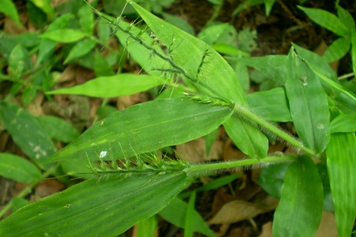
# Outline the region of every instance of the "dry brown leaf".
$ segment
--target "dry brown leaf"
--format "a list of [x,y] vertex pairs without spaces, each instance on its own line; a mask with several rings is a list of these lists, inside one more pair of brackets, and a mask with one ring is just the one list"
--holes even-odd
[[214,224],[229,224],[233,223],[252,218],[266,211],[266,210],[252,203],[244,201],[239,200],[235,200],[225,204],[217,214],[210,220],[208,222],[209,225]]
[[221,188],[214,197],[211,214],[214,215],[220,210],[223,206],[224,205],[232,200],[233,200],[233,196],[225,192],[223,188]]
[[321,223],[318,230],[316,234],[316,237],[336,237],[338,236],[336,223],[334,214],[330,212],[324,211],[322,217]]
[[58,192],[64,189],[65,187],[65,185],[59,181],[54,179],[48,179],[50,180],[45,180],[40,182],[35,188],[35,194],[42,198]]
[[260,235],[257,237],[273,237],[272,230],[272,222],[270,222],[272,221],[268,222],[262,226],[262,230]]

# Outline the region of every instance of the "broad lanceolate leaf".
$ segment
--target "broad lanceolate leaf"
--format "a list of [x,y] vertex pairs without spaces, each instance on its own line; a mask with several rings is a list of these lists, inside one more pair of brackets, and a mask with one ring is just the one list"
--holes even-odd
[[306,8],[304,7],[298,6],[298,8],[305,12],[308,16],[310,18],[315,22],[325,28],[335,33],[340,36],[347,37],[348,35],[348,30],[344,24],[334,15],[325,10],[317,9]]
[[337,10],[337,13],[340,20],[346,27],[346,28],[351,30],[355,28],[355,22],[352,15],[346,10],[339,5],[336,6]]
[[180,174],[170,174],[147,176],[132,176],[122,180],[113,178],[108,180],[102,179],[99,181],[95,179],[89,180],[78,184],[66,190],[26,206],[0,222],[0,236],[14,237],[23,236],[116,236],[122,233],[138,222],[153,215],[158,212],[170,203],[177,194],[186,186],[189,180],[184,172]]
[[10,134],[15,143],[21,148],[23,152],[27,155],[35,162],[40,163],[48,157],[55,153],[55,148],[50,138],[45,131],[34,117],[26,111],[14,104],[10,104],[6,102],[0,102],[0,117],[5,126],[7,130]]
[[[175,198],[171,203],[162,210],[158,214],[167,221],[179,227],[183,228],[185,224],[186,213],[188,208],[188,204],[178,198]],[[200,215],[199,213],[194,210],[193,209],[192,215],[193,213],[193,231],[198,232],[210,237],[216,237],[216,236],[212,230],[208,227],[204,220]]]
[[71,142],[71,141],[80,136],[79,132],[70,124],[64,120],[54,116],[42,116],[37,118],[41,126],[46,132],[51,139],[53,139],[67,143]]
[[1,7],[0,12],[4,13],[12,18],[14,21],[18,26],[22,26],[20,21],[18,13],[16,7],[12,1],[8,0],[0,0],[0,3]]
[[287,96],[289,101],[291,116],[298,134],[305,146],[313,150],[317,153],[323,152],[327,145],[330,137],[329,118],[329,112],[327,98],[318,78],[304,60],[296,53],[294,48],[292,48],[288,56],[287,72],[286,73],[286,84],[285,82]]
[[47,32],[47,31],[41,35],[41,38],[48,39],[58,42],[69,43],[75,42],[85,37],[87,35],[81,31],[72,29],[57,29],[49,32]]
[[240,105],[245,105],[245,94],[238,80],[234,71],[222,57],[208,45],[204,42],[179,29],[156,17],[135,3],[129,2],[135,9],[154,33],[162,45],[161,46],[166,48],[166,53],[165,57],[167,62],[171,66],[170,70],[182,75],[192,83],[198,91],[211,97],[216,97]]
[[352,62],[353,71],[355,74],[356,70],[356,29],[352,29],[351,32],[351,38],[352,48],[351,52]]
[[339,114],[335,119],[334,118],[330,124],[331,128],[331,133],[341,133],[356,132],[356,114]]
[[286,60],[286,56],[284,55],[268,55],[270,56],[247,58],[240,59],[240,63],[242,63],[248,66],[250,66],[256,69],[265,75],[272,80],[276,81],[277,82],[282,85],[284,84],[285,80],[284,76],[286,69],[285,64]]
[[356,140],[355,133],[337,133],[331,135],[330,143],[326,150],[327,160],[327,165],[330,182],[332,197],[334,204],[335,216],[338,229],[338,236],[351,236],[353,226],[356,215],[356,182],[355,178],[356,156],[356,152],[355,148],[356,144]]
[[84,5],[79,9],[78,13],[79,17],[80,17],[79,22],[83,31],[87,34],[89,35],[93,34],[94,22],[94,14],[92,10],[85,5]]
[[266,91],[262,91],[253,93],[247,96],[247,103],[251,111],[256,114],[269,121],[284,122],[292,121],[292,118],[291,118],[285,91],[283,88],[280,87]]
[[65,64],[76,58],[78,58],[86,54],[92,50],[96,44],[96,43],[94,40],[90,39],[85,39],[87,40],[80,41],[74,45],[64,62]]
[[7,178],[12,179],[19,182],[28,182],[28,183],[37,181],[41,178],[41,174],[37,167],[25,159],[21,157],[15,155],[3,153],[0,153],[0,175]]
[[315,235],[320,223],[323,209],[323,186],[317,169],[310,157],[302,155],[299,162],[290,164],[285,176],[281,194],[281,199],[274,216],[273,229],[273,236],[279,237],[292,236],[315,236]]
[[329,46],[327,50],[324,54],[323,56],[328,62],[332,62],[336,61],[340,59],[349,51],[350,47],[350,41],[343,38],[338,38],[340,39],[337,39]]
[[237,147],[244,153],[248,155],[251,158],[263,158],[267,156],[268,146],[268,140],[266,136],[262,133],[258,127],[253,125],[234,116],[232,116],[223,124],[226,131],[229,136],[234,142]]
[[203,136],[211,132],[231,116],[232,110],[229,106],[224,106],[199,103],[186,98],[167,99],[157,100],[133,106],[123,111],[113,113],[89,129],[77,139],[52,157],[50,161],[80,159],[86,161],[89,159],[94,160],[99,158],[99,153],[104,151],[108,158],[113,157],[116,159],[131,157],[142,153],[155,151],[160,148],[183,143]]
[[125,74],[113,75],[115,76],[99,77],[89,81],[81,85],[76,86],[69,88],[64,88],[49,92],[47,94],[70,94],[85,95],[93,97],[108,98],[116,97],[133,94],[138,92],[145,91],[153,87],[164,84],[163,78],[153,76],[145,75]]

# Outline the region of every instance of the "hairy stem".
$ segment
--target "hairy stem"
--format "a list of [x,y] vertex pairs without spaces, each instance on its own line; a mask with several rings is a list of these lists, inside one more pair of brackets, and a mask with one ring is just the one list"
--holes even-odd
[[224,170],[240,168],[257,165],[266,165],[284,162],[290,162],[297,161],[299,157],[295,156],[269,156],[263,159],[249,159],[233,161],[219,162],[221,163],[206,164],[192,165],[184,170],[189,176],[199,176],[217,171]]

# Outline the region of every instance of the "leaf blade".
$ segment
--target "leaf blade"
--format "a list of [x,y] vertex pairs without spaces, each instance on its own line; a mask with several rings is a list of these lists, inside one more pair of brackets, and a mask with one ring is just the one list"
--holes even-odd
[[79,85],[69,88],[62,88],[51,92],[47,92],[47,94],[71,94],[84,95],[94,97],[105,98],[120,97],[118,96],[128,95],[148,90],[148,89],[164,84],[163,78],[146,75],[124,74],[118,74],[120,75],[106,76],[98,77],[83,84]]
[[329,145],[326,151],[327,159],[327,166],[330,182],[332,197],[334,204],[335,215],[337,226],[339,236],[350,236],[351,234],[356,214],[356,183],[354,177],[354,168],[356,164],[356,150],[355,152],[356,139],[354,133],[335,133],[337,134],[332,134]]
[[130,0],[130,3],[145,21],[146,23],[156,35],[159,41],[163,42],[168,51],[172,66],[175,65],[174,69],[179,71],[186,78],[196,87],[198,91],[209,96],[223,99],[226,101],[235,103],[243,106],[245,102],[245,94],[233,70],[223,58],[214,50],[204,42],[156,17],[135,3]]
[[286,85],[286,93],[289,101],[289,105],[292,119],[293,119],[294,125],[301,140],[303,141],[304,145],[318,153],[324,151],[328,143],[330,137],[329,114],[328,104],[326,95],[319,81],[319,79],[305,61],[297,55],[293,47],[288,56],[288,62],[285,87]]
[[[50,158],[48,162],[63,160],[78,159],[98,159],[100,151],[107,151],[107,157],[116,157],[116,159],[132,157],[138,154],[155,151],[160,148],[183,143],[205,135],[217,128],[222,123],[232,114],[232,108],[225,106],[214,106],[207,104],[197,103],[186,98],[172,98],[152,101],[130,107],[122,112],[115,112],[103,120],[97,123],[89,129],[80,137]],[[188,136],[186,129],[190,130]]]
[[277,237],[280,236],[314,236],[320,223],[323,209],[323,186],[317,169],[310,157],[303,155],[300,162],[293,163],[289,166],[285,175],[284,182],[281,193],[281,200],[275,212],[273,226],[273,235]]
[[78,184],[66,190],[31,204],[12,214],[12,215],[0,222],[0,235],[5,236],[41,236],[47,233],[50,236],[93,236],[93,234],[100,236],[115,236],[125,231],[139,221],[153,215],[169,204],[174,197],[186,186],[189,181],[185,173],[181,174],[167,174],[156,177],[149,176],[131,177],[123,180],[113,179],[99,182],[95,179],[89,180]]

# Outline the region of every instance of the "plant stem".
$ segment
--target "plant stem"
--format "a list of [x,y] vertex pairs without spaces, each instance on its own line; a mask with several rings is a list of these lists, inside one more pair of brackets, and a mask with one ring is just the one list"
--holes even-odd
[[233,161],[219,162],[221,163],[205,164],[193,165],[183,170],[189,175],[187,176],[199,176],[203,174],[210,173],[216,171],[226,170],[231,169],[242,168],[247,166],[260,165],[267,165],[275,163],[286,162],[292,162],[298,160],[298,156],[268,156],[268,157],[261,159],[255,159],[257,158],[241,160]]
[[251,112],[245,108],[241,106],[235,106],[235,112],[245,118],[247,118],[252,121],[266,129],[270,131],[292,145],[302,150],[308,154],[315,157],[316,153],[314,151],[306,147],[299,141],[291,136],[285,132],[274,126],[260,117]]

